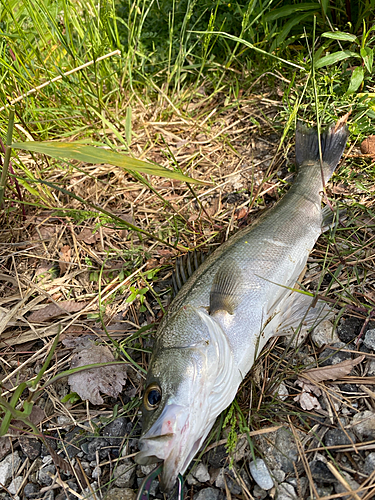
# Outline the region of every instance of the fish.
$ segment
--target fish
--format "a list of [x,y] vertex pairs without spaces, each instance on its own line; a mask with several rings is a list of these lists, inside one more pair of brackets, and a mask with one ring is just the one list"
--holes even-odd
[[302,323],[310,327],[328,309],[323,301],[314,302],[313,297],[298,292],[294,287],[306,264],[308,257],[327,222],[327,217],[322,215],[321,200],[323,190],[343,155],[349,132],[343,119],[318,134],[317,129],[297,123],[295,147],[297,174],[291,187],[278,203],[268,210],[254,223],[239,231],[220,246],[206,259],[182,286],[170,305],[157,330],[142,401],[142,432],[139,442],[139,451],[135,458],[138,464],[147,464],[163,461],[160,487],[165,493],[172,490],[179,474],[183,474],[204,442],[218,415],[231,404],[241,383],[270,337],[292,333]]

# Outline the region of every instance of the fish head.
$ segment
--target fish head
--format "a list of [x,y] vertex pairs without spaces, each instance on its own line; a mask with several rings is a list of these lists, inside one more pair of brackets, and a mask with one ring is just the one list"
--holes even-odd
[[148,371],[142,405],[143,421],[142,435],[139,442],[140,451],[135,458],[138,463],[143,464],[164,461],[161,479],[161,489],[167,492],[172,489],[179,473],[183,473],[208,434],[218,414],[231,403],[240,382],[234,384],[232,390],[228,391],[233,378],[234,366],[232,354],[224,333],[221,328],[205,310],[191,306],[184,306],[172,316],[165,325],[161,325],[163,332],[157,332],[157,339]]

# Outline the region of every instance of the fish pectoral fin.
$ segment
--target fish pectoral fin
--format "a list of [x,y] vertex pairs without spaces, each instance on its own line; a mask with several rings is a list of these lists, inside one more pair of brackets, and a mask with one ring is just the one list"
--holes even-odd
[[242,273],[233,259],[226,260],[225,267],[223,265],[217,273],[214,278],[210,294],[210,299],[209,314],[211,315],[218,311],[223,310],[232,315],[240,301],[242,294]]
[[280,305],[279,311],[266,326],[265,330],[269,328],[274,331],[269,336],[281,336],[293,334],[298,327],[302,326],[305,328],[313,328],[324,320],[332,318],[334,313],[328,304],[321,300],[318,300],[315,305],[315,298],[296,291],[288,295]]

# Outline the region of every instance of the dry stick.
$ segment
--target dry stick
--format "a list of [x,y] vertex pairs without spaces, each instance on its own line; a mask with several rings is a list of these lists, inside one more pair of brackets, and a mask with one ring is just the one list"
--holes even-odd
[[361,489],[353,491],[350,485],[346,479],[342,476],[336,468],[331,462],[327,462],[327,465],[330,471],[335,477],[342,485],[347,491],[347,493],[343,492],[342,495],[349,496],[349,498],[353,498],[356,500],[361,500],[361,498],[357,493],[357,492],[361,492]]
[[25,93],[9,102],[7,104],[0,108],[0,112],[12,105],[22,100],[26,97],[38,91],[52,83],[62,80],[62,78],[70,75],[104,59],[111,57],[115,55],[121,56],[121,50],[116,50],[112,52],[104,55],[94,60],[92,60],[80,66],[66,72],[38,86],[31,89]]
[[313,479],[311,472],[304,449],[302,444],[292,423],[290,416],[288,415],[289,426],[293,434],[294,439],[299,453],[299,456],[301,460],[307,476],[309,481],[309,485],[310,487],[313,491],[316,498],[319,498]]

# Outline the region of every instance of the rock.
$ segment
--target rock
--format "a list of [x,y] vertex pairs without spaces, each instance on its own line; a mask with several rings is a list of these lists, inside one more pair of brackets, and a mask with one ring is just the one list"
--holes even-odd
[[261,488],[256,484],[254,487],[253,491],[252,493],[255,500],[264,500],[267,496],[267,492]]
[[201,490],[196,494],[194,495],[193,500],[217,500],[221,497],[220,492],[220,491],[214,488],[206,488]]
[[[351,353],[345,350],[339,350],[327,348],[319,355],[319,366],[327,366],[334,365],[346,360],[351,359]],[[337,342],[332,345],[332,347],[341,348],[345,349],[346,345],[342,342]]]
[[40,455],[42,446],[40,441],[24,436],[19,436],[18,440],[21,448],[23,452],[29,459],[33,461],[34,460]]
[[346,433],[340,429],[331,429],[324,435],[324,442],[327,447],[342,445],[349,445],[356,442],[356,437],[352,432],[348,431]]
[[73,458],[81,451],[81,447],[86,440],[86,437],[82,433],[82,429],[77,426],[72,431],[68,432],[65,436],[66,452],[69,458]]
[[312,477],[316,482],[327,483],[331,483],[336,481],[335,477],[334,476],[331,472],[326,464],[321,460],[314,460],[309,464]]
[[[159,485],[159,481],[155,479],[152,482],[148,489],[150,497],[151,496],[156,496],[157,489]],[[144,478],[137,478],[137,489],[139,490],[144,480]]]
[[8,491],[13,495],[17,495],[17,493],[23,481],[23,477],[22,476],[18,476],[13,479],[8,487]]
[[375,452],[371,452],[366,458],[364,464],[364,470],[366,474],[370,475],[375,469]]
[[339,325],[338,324],[337,332],[340,339],[344,344],[347,344],[354,340],[360,333],[361,329],[363,325],[363,320],[358,319],[353,317],[347,317],[345,318],[341,318]]
[[199,484],[200,484],[198,480],[190,473],[189,473],[186,478],[186,481],[189,486],[195,486]]
[[375,350],[375,329],[369,329],[365,335],[364,340],[364,344],[370,349]]
[[368,360],[367,361],[367,374],[368,376],[372,376],[375,375],[375,359],[370,359]]
[[276,469],[272,470],[272,476],[275,482],[279,484],[283,482],[284,482],[286,476],[285,472],[280,469]]
[[315,344],[319,347],[323,347],[324,345],[339,342],[340,340],[332,323],[328,320],[324,320],[317,325],[314,329],[311,335],[311,338]]
[[99,494],[98,491],[99,489],[98,484],[95,480],[91,485],[84,489],[83,492],[85,500],[100,500]]
[[225,447],[225,445],[222,445],[218,446],[208,454],[208,461],[210,465],[214,468],[218,468],[223,467],[228,458],[228,453]]
[[52,484],[52,478],[49,474],[53,475],[56,473],[56,469],[54,465],[50,464],[40,469],[38,475],[38,481],[40,484],[44,484],[48,486]]
[[264,436],[257,436],[255,439],[258,446],[266,460],[267,466],[270,470],[281,470],[285,473],[293,472],[294,468],[293,464],[297,460],[298,452],[292,433],[286,427],[282,427],[275,433],[270,434],[266,439]]
[[120,446],[126,434],[127,427],[128,421],[125,417],[121,417],[116,419],[104,428],[102,434],[103,436],[108,442],[111,446]]
[[281,427],[276,433],[275,448],[273,452],[280,469],[287,473],[294,471],[294,467],[293,465],[297,460],[298,456],[298,452],[297,447],[292,434],[287,428]]
[[276,500],[297,500],[297,496],[294,488],[291,484],[285,483],[281,483],[281,484],[277,486],[276,496]]
[[143,476],[147,476],[156,468],[157,464],[153,463],[154,464],[142,465],[139,468]]
[[97,464],[92,472],[91,476],[93,479],[97,479],[102,475],[102,471],[100,466],[98,465]]
[[134,483],[135,473],[135,466],[130,460],[123,463],[116,468],[114,472],[114,476],[115,480],[114,483],[116,487],[123,488],[132,488]]
[[329,486],[316,486],[316,490],[320,498],[321,497],[329,496],[332,494],[333,490],[333,486],[331,485]]
[[230,469],[226,467],[220,469],[219,473],[215,481],[215,486],[224,490],[226,489],[225,484],[231,493],[235,495],[240,495],[242,492],[242,488],[237,482],[232,471],[228,470]]
[[[353,479],[352,479],[350,475],[344,471],[341,471],[341,474],[345,479],[349,485],[352,490],[355,490],[360,489],[360,484]],[[335,492],[338,494],[343,493],[347,493],[348,491],[346,487],[340,482],[335,483]],[[362,497],[366,494],[366,490],[361,492],[357,492],[358,497]]]
[[252,461],[249,466],[251,474],[254,480],[258,485],[261,489],[268,490],[274,486],[274,482],[263,459],[257,459],[256,462]]
[[206,466],[205,466],[201,461],[193,471],[192,470],[192,474],[201,484],[210,480],[210,475]]
[[359,412],[354,416],[351,425],[352,430],[356,433],[361,440],[365,437],[370,437],[375,438],[375,412],[368,410],[364,410],[366,411]]
[[26,498],[35,498],[40,496],[39,493],[40,488],[39,485],[30,482],[25,485],[23,492]]
[[114,487],[109,490],[104,497],[104,500],[135,500],[136,496],[136,492],[129,488],[118,488]]
[[16,474],[16,473],[21,461],[18,451],[16,451],[9,455],[0,462],[0,484],[5,486],[9,479]]
[[55,496],[54,490],[50,489],[52,490],[47,491],[44,495],[42,499],[43,500],[54,500],[54,496]]
[[96,461],[96,452],[99,452],[99,458],[103,460],[107,457],[108,451],[107,446],[108,448],[108,442],[106,439],[102,438],[95,438],[88,442],[87,449],[87,455],[86,459],[90,462],[91,461]]
[[273,396],[274,395],[283,401],[287,399],[289,395],[288,389],[283,381],[282,380],[278,386],[277,386],[273,392]]

